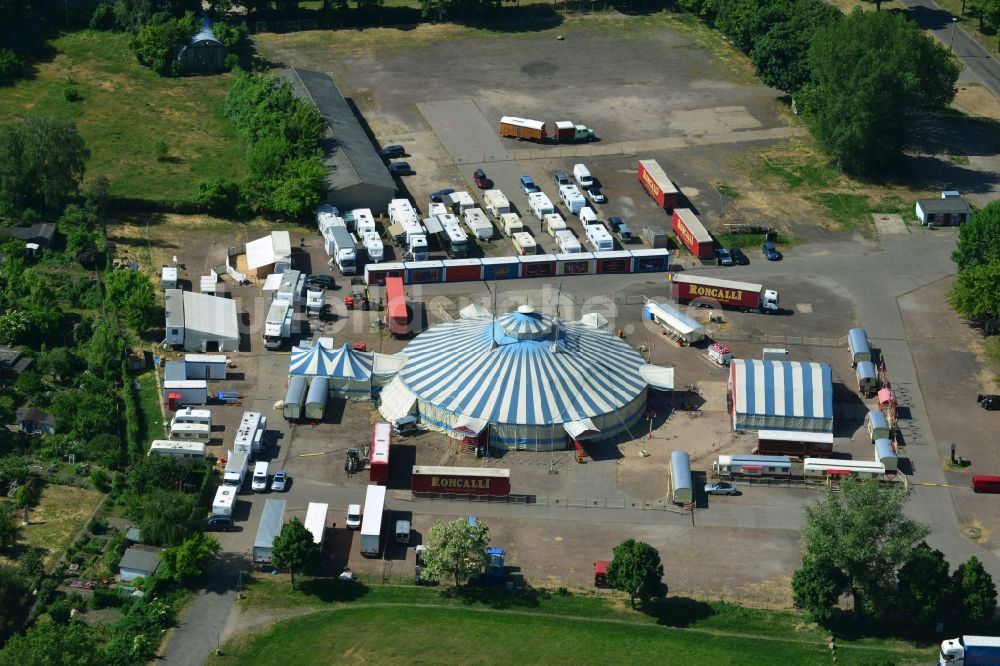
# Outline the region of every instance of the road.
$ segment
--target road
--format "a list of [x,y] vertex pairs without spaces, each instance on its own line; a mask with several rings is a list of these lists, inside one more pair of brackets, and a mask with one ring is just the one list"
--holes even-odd
[[1000,98],[1000,63],[982,46],[977,42],[960,26],[952,27],[952,15],[943,9],[932,0],[900,0],[909,11],[909,15],[921,27],[939,39],[946,47],[950,46],[955,54],[967,68],[966,75],[970,74],[978,81],[987,87]]

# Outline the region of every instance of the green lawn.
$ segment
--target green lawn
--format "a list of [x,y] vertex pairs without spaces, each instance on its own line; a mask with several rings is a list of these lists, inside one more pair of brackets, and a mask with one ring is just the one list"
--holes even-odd
[[154,439],[159,439],[165,436],[163,425],[163,415],[161,409],[161,397],[156,385],[155,370],[150,370],[136,378],[139,383],[138,404],[140,411],[140,421],[144,427],[139,440],[147,443]]
[[[39,63],[34,77],[0,89],[0,123],[29,114],[44,114],[74,121],[91,152],[86,178],[107,175],[114,196],[156,201],[189,201],[199,181],[216,176],[240,178],[245,174],[244,145],[222,112],[223,97],[231,82],[231,74],[166,79],[139,65],[127,45],[127,38],[123,34],[83,31],[63,35],[50,42],[57,55],[49,62]],[[167,142],[167,160],[158,161],[153,146],[161,138]],[[70,85],[82,94],[82,101],[66,102],[63,91]]]
[[[828,633],[797,613],[751,610],[727,604],[669,600],[651,614],[632,611],[621,598],[472,591],[461,595],[443,594],[436,589],[345,584],[325,579],[303,580],[301,591],[292,591],[286,580],[253,579],[247,586],[243,608],[266,612],[310,610],[314,612],[277,623],[263,634],[237,636],[223,648],[223,656],[208,660],[213,665],[254,663],[268,655],[280,654],[288,666],[339,663],[570,663],[596,664],[623,663],[622,655],[628,654],[628,663],[671,663],[664,655],[684,655],[683,662],[714,664],[829,664],[831,659],[827,643]],[[865,639],[839,642],[837,662],[845,664],[899,664],[931,662],[934,648],[915,649],[902,642]]]

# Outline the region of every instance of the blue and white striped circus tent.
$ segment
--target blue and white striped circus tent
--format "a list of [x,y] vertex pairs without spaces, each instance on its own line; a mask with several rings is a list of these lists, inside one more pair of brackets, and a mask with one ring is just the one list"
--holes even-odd
[[372,379],[374,360],[372,353],[362,352],[352,349],[346,343],[332,352],[331,362],[332,366],[329,375],[331,394],[343,397],[366,400],[371,398]]
[[300,347],[296,346],[291,349],[289,373],[292,376],[300,375],[309,377],[316,376],[330,376],[334,366],[334,352],[319,344],[315,344],[310,347]]
[[833,396],[831,367],[824,363],[732,359],[730,366],[729,389],[734,430],[779,430],[833,433]]
[[648,367],[643,358],[624,341],[599,328],[579,322],[560,321],[536,312],[528,305],[496,317],[480,313],[434,326],[416,337],[403,349],[407,360],[394,379],[382,391],[380,411],[390,421],[415,412],[424,424],[456,438],[475,437],[497,449],[549,450],[566,448],[569,439],[601,439],[618,435],[629,429],[644,413],[648,384],[640,371]]

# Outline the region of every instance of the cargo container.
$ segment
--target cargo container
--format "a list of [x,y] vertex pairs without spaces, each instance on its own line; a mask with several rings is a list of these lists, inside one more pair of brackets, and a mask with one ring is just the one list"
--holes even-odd
[[500,497],[507,497],[510,493],[510,469],[427,466],[414,466],[411,477],[412,491],[417,494],[454,495],[470,495]]
[[373,429],[370,462],[370,483],[387,484],[389,477],[390,449],[392,428],[389,423],[380,422],[373,425]]
[[871,441],[874,442],[880,439],[888,439],[890,435],[890,429],[886,417],[882,412],[875,410],[870,410],[865,417],[865,427]]
[[521,278],[547,277],[555,276],[557,264],[555,255],[550,254],[542,255],[537,255],[523,256],[519,258],[521,265]]
[[368,485],[366,492],[366,497],[364,506],[360,538],[360,553],[366,557],[374,557],[380,553],[384,520],[386,487],[377,485]]
[[633,259],[632,272],[636,273],[657,272],[665,272],[669,271],[670,265],[670,251],[663,248],[654,248],[652,249],[630,250]]
[[697,258],[703,260],[708,260],[715,258],[714,241],[711,235],[704,227],[692,210],[685,208],[678,208],[673,211],[672,223],[679,242],[684,246]]
[[589,252],[579,252],[577,253],[556,254],[557,271],[557,275],[575,276],[582,275],[595,275],[597,262],[595,255]]
[[486,257],[482,259],[483,271],[482,280],[487,281],[510,279],[516,279],[520,277],[520,271],[521,265],[517,256],[509,257]]
[[594,255],[597,260],[597,274],[619,274],[630,273],[632,269],[632,255],[627,251],[621,250],[619,251],[609,251],[595,252]]
[[898,455],[890,440],[886,438],[881,438],[874,441],[874,460],[884,465],[887,473],[895,473],[898,468]]
[[643,237],[650,247],[656,249],[666,249],[669,245],[669,240],[668,235],[665,231],[651,227],[644,227],[642,233]]
[[699,301],[703,304],[743,310],[744,312],[753,311],[768,313],[778,311],[778,292],[774,290],[767,290],[759,284],[684,274],[673,274],[671,278],[671,293],[673,298],[680,303],[685,303]]
[[542,121],[507,116],[500,118],[499,132],[501,137],[512,138],[542,142],[548,138],[545,123]]
[[223,354],[185,354],[184,360],[186,379],[224,380],[227,375],[228,357]]
[[803,459],[807,457],[825,457],[833,454],[833,433],[823,433],[799,431],[786,431],[760,430],[757,434],[757,442],[752,454],[761,455],[783,455],[795,458]]
[[478,259],[466,259],[451,259],[443,261],[445,274],[444,278],[444,282],[477,281],[482,279],[482,262]]
[[[206,380],[188,380],[182,380],[164,381],[163,388],[165,398],[172,394],[180,396],[174,400],[174,404],[181,405],[203,405],[207,403],[207,384]],[[165,402],[169,402],[166,398]]]
[[646,191],[656,202],[658,206],[669,211],[678,205],[678,190],[655,160],[639,160],[637,172],[639,180]]

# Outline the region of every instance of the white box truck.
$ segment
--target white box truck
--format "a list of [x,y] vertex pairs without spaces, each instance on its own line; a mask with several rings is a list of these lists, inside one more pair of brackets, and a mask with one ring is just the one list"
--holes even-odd
[[306,308],[308,318],[321,318],[325,307],[325,290],[319,289],[317,290],[309,290],[307,293]]
[[524,230],[524,225],[520,216],[516,213],[509,212],[500,215],[500,222],[503,233],[509,237],[513,234]]
[[580,243],[574,234],[568,229],[556,231],[556,242],[559,248],[561,254],[579,253],[583,251]]
[[555,213],[555,209],[551,201],[544,192],[535,192],[528,195],[529,203],[529,207],[539,221],[543,220],[544,216]]
[[263,437],[266,427],[266,418],[259,412],[246,411],[242,416],[234,442],[234,451],[239,452],[244,452],[254,456],[258,455],[263,449]]
[[473,207],[464,211],[464,219],[463,217],[466,226],[475,237],[480,240],[490,240],[493,236],[493,227],[487,216],[481,209]]
[[537,251],[537,244],[531,234],[526,232],[517,232],[512,235],[512,241],[516,250],[519,255],[534,255]]
[[386,486],[370,485],[367,488],[363,514],[360,538],[360,551],[363,556],[370,557],[376,556],[380,553],[384,520]]
[[242,488],[245,481],[249,458],[249,453],[245,452],[229,451],[223,474],[223,484],[227,486],[235,488],[238,492]]
[[614,248],[614,242],[611,236],[605,227],[600,224],[592,224],[586,226],[587,238],[588,241],[595,251],[612,251]]
[[282,299],[272,301],[265,322],[263,338],[267,349],[275,350],[281,347],[285,339],[290,338],[294,312],[291,302]]
[[544,216],[543,222],[543,226],[546,233],[547,233],[555,239],[557,231],[566,230],[567,226],[565,221],[561,215],[557,213],[551,213]]
[[486,210],[493,218],[499,220],[500,216],[510,212],[510,203],[506,196],[498,188],[484,191],[483,199]]

